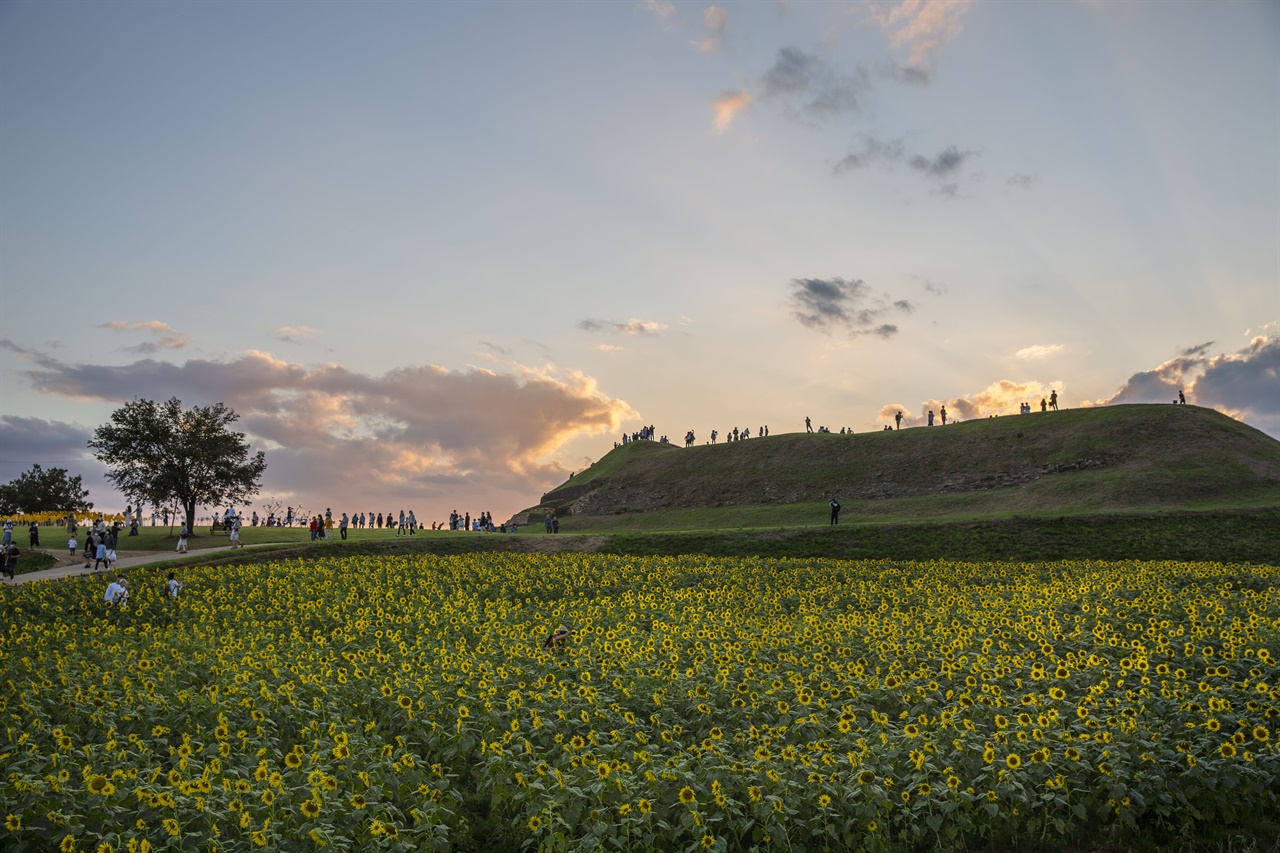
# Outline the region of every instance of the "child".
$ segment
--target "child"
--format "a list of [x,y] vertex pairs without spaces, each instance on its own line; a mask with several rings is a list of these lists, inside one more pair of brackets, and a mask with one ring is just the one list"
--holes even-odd
[[176,578],[174,572],[169,572],[166,588],[166,593],[169,598],[176,600],[182,585]]
[[69,553],[71,558],[75,559],[78,545],[77,540],[73,534],[68,541]]

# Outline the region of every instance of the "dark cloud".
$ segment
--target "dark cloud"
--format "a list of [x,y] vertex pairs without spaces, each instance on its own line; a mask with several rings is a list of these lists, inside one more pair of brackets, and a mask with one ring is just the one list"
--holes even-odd
[[933,158],[928,158],[917,154],[911,157],[909,164],[911,168],[939,178],[950,176],[959,169],[975,152],[969,151],[961,151],[954,146],[949,146]]
[[1204,343],[1190,347],[1184,348],[1179,351],[1179,355],[1183,357],[1191,357],[1204,355],[1214,342],[1209,341]]
[[41,356],[23,373],[38,392],[118,404],[134,398],[163,399],[176,395],[187,406],[224,402],[241,416],[236,428],[248,434],[256,449],[266,449],[269,465],[264,486],[269,493],[331,505],[343,500],[407,502],[416,498],[421,511],[455,494],[465,482],[466,496],[489,495],[510,509],[526,506],[568,473],[552,460],[559,448],[574,436],[618,432],[624,419],[639,417],[626,403],[599,392],[593,379],[578,372],[555,374],[508,363],[505,374],[484,369],[450,370],[435,366],[404,366],[380,375],[361,374],[333,364],[310,367],[283,361],[264,353],[250,352],[230,361],[190,360],[179,365],[147,359],[120,366],[66,364]]
[[[965,164],[977,154],[973,151],[960,149],[952,144],[932,157],[907,152],[903,140],[883,140],[870,136],[862,136],[858,149],[848,154],[833,165],[833,174],[838,175],[876,165],[889,168],[905,164],[914,171],[926,177],[942,181],[956,176]],[[952,181],[939,186],[939,194],[953,196],[958,193],[959,185]]]
[[926,86],[930,84],[932,77],[932,70],[921,66],[903,66],[893,61],[880,67],[879,72],[880,76],[895,82],[909,85]]
[[860,151],[852,152],[835,164],[833,171],[836,175],[877,164],[892,165],[900,163],[906,156],[902,140],[883,141],[872,137],[864,137]]
[[883,316],[893,310],[909,313],[914,309],[906,300],[892,301],[887,295],[875,294],[865,282],[859,279],[851,280],[836,277],[829,279],[797,278],[790,282],[791,292],[789,300],[792,315],[804,326],[825,331],[833,328],[845,331],[852,336],[873,335],[889,338],[898,332],[898,326],[883,322]]
[[112,501],[119,496],[104,478],[107,468],[89,454],[87,444],[92,430],[66,422],[30,417],[3,415],[0,419],[0,482],[8,483],[38,463],[45,469],[64,468],[70,477],[80,476],[85,487],[91,490],[90,499],[98,505],[103,500]]
[[819,56],[807,53],[796,47],[785,47],[780,49],[774,64],[762,77],[762,93],[765,98],[784,102],[798,114],[811,119],[822,119],[843,113],[856,112],[860,107],[860,96],[868,87],[867,74],[861,70],[853,74],[841,74],[835,71]]
[[1108,399],[1096,401],[1095,405],[1130,403],[1172,402],[1182,390],[1190,404],[1212,407],[1280,439],[1280,338],[1259,336],[1253,339],[1249,346],[1235,353],[1209,357],[1205,355],[1213,341],[1181,350],[1179,355],[1153,369],[1136,373]]

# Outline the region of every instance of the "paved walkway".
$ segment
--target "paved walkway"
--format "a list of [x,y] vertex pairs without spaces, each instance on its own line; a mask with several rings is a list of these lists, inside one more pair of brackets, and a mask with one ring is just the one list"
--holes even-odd
[[[12,583],[20,583],[31,581],[56,580],[70,577],[89,576],[94,575],[92,568],[85,569],[83,563],[77,561],[70,564],[18,575]],[[180,559],[184,556],[174,551],[160,551],[129,557],[123,557],[115,563],[116,570],[151,564],[174,559]],[[186,553],[188,558],[229,551],[232,549],[227,545],[196,549],[191,549]],[[291,543],[259,543],[238,550],[250,550],[280,547]],[[96,573],[104,577],[108,574],[105,569]],[[11,583],[6,577],[2,583]],[[193,560],[191,565],[198,565],[197,561]]]

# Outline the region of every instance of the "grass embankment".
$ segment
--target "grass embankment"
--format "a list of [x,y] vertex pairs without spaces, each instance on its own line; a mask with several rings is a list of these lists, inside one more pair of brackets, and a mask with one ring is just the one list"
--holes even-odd
[[1044,562],[1060,560],[1177,560],[1280,565],[1280,508],[1253,510],[1002,519],[949,523],[885,524],[844,524],[837,526],[720,530],[548,535],[530,528],[518,535],[437,532],[413,537],[369,537],[314,543],[308,541],[194,555],[154,564],[156,571],[191,566],[244,565],[271,560],[300,560],[408,554],[454,555],[472,553],[601,553],[641,556],[756,556],[772,558],[801,558]]
[[1046,517],[1168,510],[1238,509],[1280,506],[1280,442],[1208,408],[1145,405],[1108,407],[981,420],[940,427],[851,435],[794,434],[686,449],[640,441],[617,448],[591,467],[547,493],[539,505],[521,514],[536,523],[552,511],[582,532],[801,526],[825,519],[827,499],[838,498],[846,518],[886,522],[957,521],[1034,516]]

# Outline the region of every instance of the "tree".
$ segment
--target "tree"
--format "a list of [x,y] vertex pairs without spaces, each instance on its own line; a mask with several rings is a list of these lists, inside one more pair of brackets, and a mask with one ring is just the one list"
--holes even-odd
[[0,486],[0,513],[7,516],[19,513],[28,513],[58,511],[83,511],[92,509],[93,503],[87,500],[89,492],[82,485],[82,476],[68,477],[66,469],[58,468],[42,469],[41,465],[35,463],[31,469],[9,483]]
[[263,451],[251,457],[245,435],[228,429],[240,417],[222,403],[184,410],[176,396],[163,403],[137,399],[112,413],[109,423],[97,428],[88,444],[97,459],[108,465],[107,478],[124,494],[161,506],[177,503],[184,512],[188,528],[193,531],[196,506],[219,506],[225,502],[242,502],[257,493],[266,463]]

